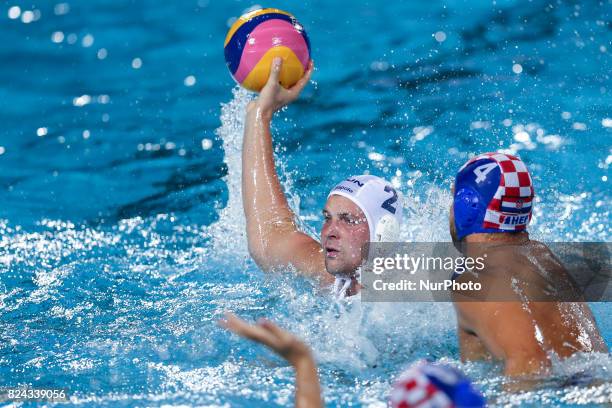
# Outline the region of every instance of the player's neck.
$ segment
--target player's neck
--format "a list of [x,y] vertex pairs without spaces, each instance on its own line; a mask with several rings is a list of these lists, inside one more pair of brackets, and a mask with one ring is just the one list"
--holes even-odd
[[529,242],[529,234],[525,231],[521,232],[511,233],[478,233],[469,235],[464,238],[464,242],[469,244],[474,243],[483,243],[516,244],[520,244]]
[[459,248],[462,253],[466,256],[480,256],[482,253],[495,247],[512,246],[523,245],[529,243],[529,236],[527,232],[520,232],[518,233],[481,233],[469,235],[463,239]]
[[362,287],[362,286],[358,281],[356,277],[354,277],[353,276],[351,285],[348,290],[347,293],[348,296],[353,296],[359,293]]

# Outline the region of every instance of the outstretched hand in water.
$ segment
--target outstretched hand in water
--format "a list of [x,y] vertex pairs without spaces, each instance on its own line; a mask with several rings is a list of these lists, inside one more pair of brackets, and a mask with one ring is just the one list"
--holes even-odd
[[279,327],[267,319],[261,319],[255,324],[250,324],[231,313],[226,313],[225,319],[219,321],[220,325],[240,336],[265,345],[288,361],[296,371],[296,386],[295,407],[311,407],[315,408],[323,406],[316,364],[312,356],[310,348],[295,336]]

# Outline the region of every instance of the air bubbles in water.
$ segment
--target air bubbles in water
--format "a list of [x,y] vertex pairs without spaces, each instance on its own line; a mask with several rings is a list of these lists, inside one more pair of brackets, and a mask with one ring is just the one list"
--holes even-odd
[[75,97],[73,100],[73,105],[77,107],[81,107],[91,103],[91,96],[86,94],[78,97]]
[[60,16],[58,15],[63,15],[67,14],[70,10],[70,7],[68,3],[59,3],[54,6],[54,14]]
[[19,18],[21,14],[21,10],[19,6],[13,6],[9,8],[8,13],[8,17],[11,19],[17,19]]
[[51,37],[52,42],[57,43],[61,43],[64,39],[64,33],[60,31],[54,31]]
[[29,10],[25,10],[21,15],[21,20],[24,24],[28,24],[36,20],[36,16],[33,11]]
[[434,37],[437,42],[441,43],[445,41],[447,37],[445,32],[441,31],[437,31],[434,35]]
[[195,85],[196,81],[196,77],[192,75],[188,75],[184,80],[184,85],[188,87]]
[[208,150],[212,147],[213,143],[212,140],[208,139],[209,138],[205,138],[201,140],[202,149],[204,150]]
[[83,47],[87,48],[92,46],[94,42],[94,38],[93,35],[89,34],[87,34],[82,38],[81,43]]

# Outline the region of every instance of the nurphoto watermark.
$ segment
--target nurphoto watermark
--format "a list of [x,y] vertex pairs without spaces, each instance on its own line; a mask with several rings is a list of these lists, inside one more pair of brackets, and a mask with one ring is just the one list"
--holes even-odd
[[374,302],[463,301],[530,301],[547,302],[612,301],[611,243],[554,243],[546,244],[533,241],[526,244],[480,243],[457,247],[452,243],[371,243],[365,255],[367,260],[361,270],[362,300]]

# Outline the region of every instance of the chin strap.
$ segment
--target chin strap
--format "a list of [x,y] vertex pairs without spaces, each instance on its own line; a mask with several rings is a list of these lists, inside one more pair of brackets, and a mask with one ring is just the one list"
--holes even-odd
[[338,300],[345,299],[347,296],[347,292],[351,285],[352,281],[352,277],[345,275],[337,275],[332,289],[332,294],[334,298]]
[[347,293],[354,279],[358,284],[359,282],[362,269],[358,268],[353,276],[345,274],[341,275],[336,275],[334,284],[332,288],[332,294],[336,300],[342,300],[347,298]]

